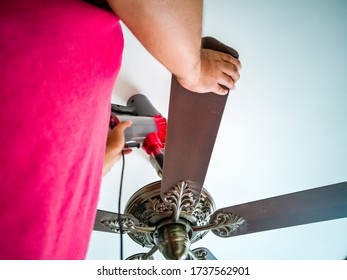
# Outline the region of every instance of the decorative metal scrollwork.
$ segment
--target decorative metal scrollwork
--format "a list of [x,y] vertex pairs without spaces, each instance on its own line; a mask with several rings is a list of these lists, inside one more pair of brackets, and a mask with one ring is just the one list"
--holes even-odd
[[143,257],[147,254],[145,253],[140,253],[133,255],[128,257],[128,258],[125,259],[128,260],[154,260],[153,256],[148,257],[150,258],[145,258]]
[[215,218],[214,220],[218,225],[212,229],[212,232],[216,235],[220,237],[227,237],[231,236],[231,233],[235,231],[242,225],[246,222],[245,221],[242,217],[240,217],[234,214],[228,213],[224,214],[222,213],[218,213]]
[[237,230],[245,221],[243,218],[233,214],[229,213],[216,213],[215,215],[206,226],[195,227],[191,227],[193,231],[212,230],[214,234],[220,237],[227,237],[231,236],[231,233]]
[[[111,219],[101,221],[101,223],[111,231],[115,232],[116,233],[120,233],[121,227],[123,232],[136,234],[139,232],[146,233],[150,233],[154,232],[156,228],[154,227],[149,227],[141,226],[138,220],[134,217],[130,215],[122,214],[123,215],[119,215],[121,220],[120,222],[118,217]],[[120,228],[120,224],[121,222],[121,226]]]
[[131,256],[126,259],[128,260],[154,260],[153,254],[158,250],[158,246],[156,245],[154,245],[148,253],[139,253]]
[[173,218],[176,222],[177,221],[180,215],[181,211],[185,211],[186,212],[191,213],[194,211],[195,207],[196,199],[194,199],[194,195],[192,191],[189,189],[189,185],[185,181],[181,181],[171,188],[168,192],[164,194],[163,198],[164,202],[168,204],[173,210]]
[[163,213],[171,210],[169,206],[170,205],[165,204],[162,200],[158,198],[154,198],[154,199],[149,198],[145,204],[145,209],[143,213],[143,216],[149,221],[151,217],[163,214]]
[[213,211],[211,207],[211,201],[207,199],[206,195],[202,194],[199,202],[192,213],[196,220],[196,225],[198,226],[202,226],[207,224],[212,211]]
[[[149,228],[169,222],[176,222],[175,217],[186,222],[190,225],[199,226],[204,226],[209,223],[210,216],[215,211],[215,204],[210,194],[204,188],[197,200],[195,196],[189,189],[193,184],[189,182],[181,182],[173,187],[165,196],[161,196],[161,182],[159,181],[146,186],[135,193],[128,202],[125,208],[125,215],[133,216],[138,221],[136,225],[142,228]],[[156,232],[137,232],[132,230],[127,232],[130,238],[139,244],[144,247],[151,248],[156,244]],[[192,234],[191,239],[191,243],[198,241],[206,235],[209,231],[200,231]],[[164,203],[164,197],[167,199]]]
[[194,254],[197,260],[206,260],[207,258],[208,252],[205,250],[201,248],[197,249],[196,249],[192,251]]

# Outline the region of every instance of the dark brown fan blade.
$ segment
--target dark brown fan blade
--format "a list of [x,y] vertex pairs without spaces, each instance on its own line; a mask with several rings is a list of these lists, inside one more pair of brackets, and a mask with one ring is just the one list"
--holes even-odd
[[347,182],[343,182],[326,186],[274,197],[229,207],[217,210],[212,216],[210,220],[214,220],[218,215],[227,213],[236,215],[243,218],[245,222],[239,226],[237,230],[229,233],[225,236],[218,234],[218,230],[213,232],[218,236],[225,237],[233,236],[263,231],[305,224],[347,217]]
[[[184,181],[188,183],[189,188],[193,193],[195,198],[199,198],[206,174],[225,105],[227,100],[227,95],[222,96],[211,93],[207,93],[201,94],[193,93],[182,87],[174,76],[172,76],[168,121],[168,127],[162,181],[161,192],[162,196],[172,187],[180,181]],[[228,53],[238,58],[238,53],[233,49],[223,44],[211,37],[203,38],[203,48],[206,48]]]
[[97,212],[95,219],[94,226],[93,230],[99,231],[112,232],[114,233],[115,232],[111,230],[102,223],[102,221],[116,219],[119,217],[117,213],[106,211],[98,209]]

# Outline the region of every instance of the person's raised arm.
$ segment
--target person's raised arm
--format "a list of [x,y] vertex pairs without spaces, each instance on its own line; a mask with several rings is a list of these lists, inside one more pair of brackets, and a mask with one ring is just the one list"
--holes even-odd
[[223,85],[231,89],[235,89],[235,84],[239,78],[239,72],[241,65],[238,60],[229,55],[209,50],[201,50],[202,22],[202,0],[107,0],[112,9],[148,51],[172,73],[176,76],[179,82],[186,88],[192,91],[201,93],[210,91],[220,94],[226,94],[227,90],[223,88],[219,85]]

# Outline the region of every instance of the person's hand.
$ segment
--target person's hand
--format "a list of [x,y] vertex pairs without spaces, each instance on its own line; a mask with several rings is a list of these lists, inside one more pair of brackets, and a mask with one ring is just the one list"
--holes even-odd
[[[239,80],[240,76],[239,72],[242,67],[239,60],[228,54],[207,49],[201,49],[201,65],[197,66],[197,72],[192,73],[190,77],[182,78],[177,77],[180,84],[188,90],[199,93],[212,92],[217,94],[224,95],[228,93],[228,89],[235,90],[235,83]],[[225,89],[221,86],[227,87]]]
[[125,140],[124,131],[133,124],[132,123],[131,121],[124,121],[116,125],[113,129],[109,131],[107,139],[105,155],[104,159],[103,172],[103,176],[109,171],[114,164],[116,162],[120,159],[122,155],[123,150],[124,154],[128,154],[132,152],[132,150],[130,149],[124,149]]

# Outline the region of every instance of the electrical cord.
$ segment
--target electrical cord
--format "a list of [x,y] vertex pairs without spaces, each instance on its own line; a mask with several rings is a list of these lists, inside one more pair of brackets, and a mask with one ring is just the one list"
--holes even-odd
[[121,199],[122,195],[123,181],[125,164],[125,160],[124,151],[122,151],[122,166],[120,182],[119,189],[118,208],[118,217],[120,233],[120,259],[123,260],[123,227],[121,219]]

